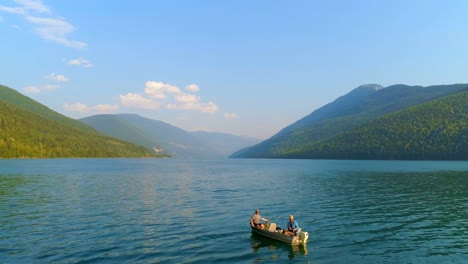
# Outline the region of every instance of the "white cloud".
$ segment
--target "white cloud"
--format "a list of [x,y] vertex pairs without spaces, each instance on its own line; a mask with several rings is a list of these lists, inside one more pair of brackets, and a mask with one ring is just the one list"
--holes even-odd
[[163,99],[167,97],[166,93],[173,94],[179,94],[181,93],[180,89],[174,86],[160,82],[151,81],[147,81],[145,87],[145,94],[152,98],[159,99]]
[[55,73],[51,73],[51,74],[47,76],[47,80],[48,79],[52,81],[59,82],[68,82],[69,80],[68,78],[63,75],[56,75]]
[[225,113],[224,116],[225,119],[236,119],[240,117],[235,113]]
[[142,109],[146,109],[151,110],[158,109],[160,106],[159,102],[146,98],[139,94],[129,93],[126,95],[120,95],[120,98],[122,105],[129,107]]
[[168,109],[177,109],[177,105],[175,104],[167,104],[166,107]]
[[60,87],[58,86],[60,85],[53,85],[47,84],[42,87],[44,90],[51,91],[55,90]]
[[0,11],[2,11],[14,14],[22,15],[26,14],[26,12],[24,8],[20,7],[9,7],[1,5],[0,6]]
[[32,94],[35,94],[40,93],[40,89],[38,87],[34,86],[28,86],[23,89],[26,93]]
[[99,104],[92,107],[93,112],[95,111],[101,113],[106,113],[115,112],[119,110],[119,106],[118,105],[104,104]]
[[16,0],[14,1],[22,5],[24,10],[30,10],[35,11],[41,13],[50,13],[50,8],[44,5],[41,0]]
[[188,110],[196,110],[205,113],[213,113],[218,111],[219,109],[217,105],[212,102],[209,102],[205,104],[197,103],[185,103],[177,107],[177,109]]
[[[180,110],[189,110],[198,111],[206,113],[212,113],[216,112],[220,109],[215,103],[211,102],[205,103],[201,101],[201,98],[191,93],[183,92],[180,88],[166,83],[153,81],[147,81],[145,84],[144,93],[140,94],[130,93],[126,95],[120,95],[121,102],[124,106],[145,109],[158,109],[161,105],[166,109],[173,110],[177,109]],[[195,91],[199,91],[199,87],[193,84],[185,87],[186,90]]]
[[26,20],[37,26],[35,30],[38,35],[44,39],[59,43],[69,47],[76,48],[83,48],[87,46],[87,44],[83,42],[75,41],[68,39],[67,35],[75,30],[74,26],[69,23],[61,18],[46,18],[27,16]]
[[30,86],[26,87],[23,89],[26,93],[33,94],[37,94],[42,92],[43,91],[51,91],[55,90],[61,86],[57,85],[46,84],[39,87],[35,86]]
[[78,66],[82,66],[86,68],[93,67],[94,65],[89,61],[83,58],[76,58],[78,59],[73,59],[68,61],[67,64],[70,65]]
[[108,104],[100,104],[93,106],[89,106],[85,104],[78,102],[79,103],[70,104],[66,103],[64,104],[64,108],[65,110],[70,112],[87,113],[96,113],[94,114],[103,113],[114,113],[118,111],[120,106]]
[[206,104],[202,104],[200,109],[202,112],[209,113],[213,113],[218,111],[219,110],[218,106],[214,103],[213,102],[209,102]]
[[188,91],[193,92],[199,92],[200,90],[199,86],[195,84],[192,84],[187,86],[184,88]]
[[200,99],[200,98],[194,95],[190,94],[179,94],[175,96],[174,97],[175,101],[182,103],[195,103],[199,101]]
[[87,112],[88,106],[84,104],[80,103],[76,103],[72,104],[65,103],[64,105],[64,109],[67,111],[72,112],[78,112],[83,113]]
[[69,39],[67,35],[75,30],[75,27],[63,18],[41,17],[34,16],[38,14],[50,14],[51,10],[49,7],[43,4],[42,0],[14,0],[21,6],[11,7],[0,5],[0,11],[16,14],[24,17],[29,22],[35,26],[34,30],[41,38],[55,42],[73,48],[83,48],[87,46],[86,43]]

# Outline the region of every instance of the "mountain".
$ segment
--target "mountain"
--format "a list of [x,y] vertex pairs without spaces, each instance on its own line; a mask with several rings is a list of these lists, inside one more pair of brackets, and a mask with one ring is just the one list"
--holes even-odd
[[363,99],[368,97],[375,93],[384,88],[380,85],[376,84],[365,84],[367,85],[362,85],[356,88],[344,96],[340,97],[333,102],[322,107],[283,130],[282,133],[301,127],[306,126],[310,123],[341,116],[349,114],[358,113],[363,110],[358,107]]
[[84,118],[80,120],[101,132],[111,136],[142,145],[156,153],[164,152],[174,157],[193,158],[215,158],[226,157],[234,151],[260,141],[221,133],[201,132],[197,132],[191,133],[179,128],[164,122],[150,119],[134,114],[117,114],[115,115],[97,115]]
[[19,109],[30,112],[45,118],[56,121],[63,124],[82,130],[90,132],[95,132],[95,130],[88,126],[84,124],[73,119],[67,117],[54,111],[32,99],[28,97],[23,95],[15,90],[5,86],[0,85],[0,100],[13,105]]
[[252,158],[278,158],[305,146],[328,139],[343,132],[360,126],[382,115],[398,111],[408,107],[432,100],[459,91],[468,87],[468,84],[444,85],[431,86],[427,87],[402,85],[394,85],[384,88],[381,85],[362,85],[349,93],[320,108],[289,126],[285,128],[272,137],[256,145],[241,150],[232,154],[231,157]]
[[282,155],[282,158],[310,158],[343,159],[389,159],[412,160],[468,160],[468,88],[463,91],[421,104],[416,105],[397,112],[382,116],[362,126],[342,133],[329,139],[303,147]]
[[100,133],[79,121],[71,119],[60,114],[6,86],[0,85],[0,158],[58,158],[81,157],[149,157],[153,156],[148,150],[143,147],[107,136]]
[[194,136],[201,142],[209,148],[217,150],[223,157],[227,157],[235,151],[251,145],[259,143],[262,140],[255,138],[240,136],[238,136],[224,133],[216,132],[197,131],[190,133]]
[[188,132],[164,122],[150,119],[134,114],[103,114],[101,115],[96,115],[84,118],[79,120],[101,132],[114,137],[143,145],[148,149],[154,152],[160,152],[168,154],[174,157],[184,157],[195,156],[199,154],[203,156],[211,154],[208,152],[203,152],[199,150],[201,144]]

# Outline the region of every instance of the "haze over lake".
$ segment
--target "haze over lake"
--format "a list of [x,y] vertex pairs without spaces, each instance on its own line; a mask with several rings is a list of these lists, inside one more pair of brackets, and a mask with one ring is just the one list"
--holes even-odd
[[[400,161],[275,160],[245,159],[203,160],[158,159],[48,159],[42,160],[0,160],[0,263],[7,263],[203,263],[276,263],[280,262],[309,263],[461,263],[468,258],[468,162]],[[289,214],[293,214],[302,229],[309,232],[310,240],[307,246],[292,246],[253,235],[247,222],[256,208],[261,209],[261,215],[284,227]]]

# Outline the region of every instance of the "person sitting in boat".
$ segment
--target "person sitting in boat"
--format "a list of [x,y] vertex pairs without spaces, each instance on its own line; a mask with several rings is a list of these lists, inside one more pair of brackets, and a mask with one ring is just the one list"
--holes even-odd
[[287,224],[287,234],[292,235],[297,235],[297,230],[298,232],[299,227],[297,223],[294,219],[294,217],[293,215],[289,215],[289,220]]
[[257,208],[254,214],[253,214],[251,218],[250,223],[252,227],[257,227],[262,229],[266,226],[262,223],[261,222],[262,220],[266,222],[269,222],[269,220],[265,218],[263,218],[260,214],[260,210],[258,209]]

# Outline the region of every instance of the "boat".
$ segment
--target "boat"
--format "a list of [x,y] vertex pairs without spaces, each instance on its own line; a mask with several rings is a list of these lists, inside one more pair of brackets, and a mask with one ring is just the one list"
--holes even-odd
[[304,232],[300,227],[296,235],[290,234],[281,229],[277,229],[276,223],[271,223],[267,222],[263,229],[255,226],[251,226],[252,232],[253,232],[266,237],[284,242],[293,245],[297,245],[301,244],[305,245],[308,241],[309,235],[308,237],[308,232]]

